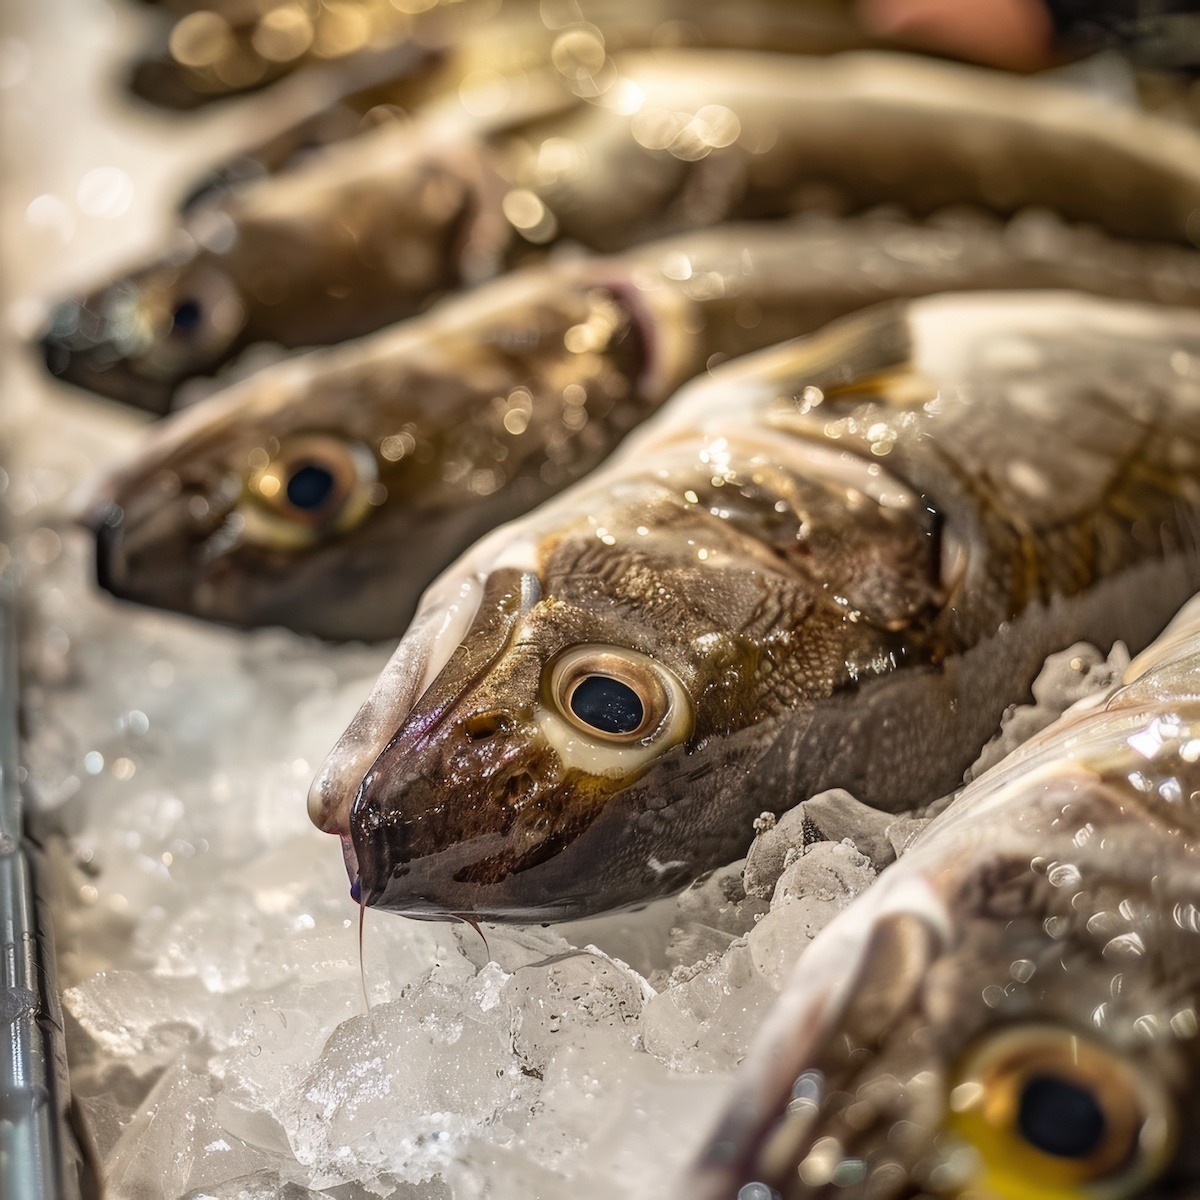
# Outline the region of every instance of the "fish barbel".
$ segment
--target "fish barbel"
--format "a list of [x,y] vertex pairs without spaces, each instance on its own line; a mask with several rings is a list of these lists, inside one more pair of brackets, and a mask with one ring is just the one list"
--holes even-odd
[[954,290],[1059,287],[1200,306],[1200,254],[1179,248],[1123,242],[1030,215],[1007,226],[983,217],[944,217],[928,225],[875,215],[857,220],[814,218],[684,235],[619,256],[530,267],[442,304],[427,315],[338,349],[312,353],[272,368],[168,420],[139,452],[100,482],[87,518],[98,533],[98,578],[118,596],[248,627],[275,623],[333,638],[384,638],[405,632],[423,588],[473,541],[582,478],[683,384],[717,358],[762,348],[883,300]]
[[1085,700],[968,787],[885,875],[808,947],[743,1066],[732,1102],[680,1197],[701,1200],[957,1196],[991,1200],[1119,1200],[1192,1197],[1200,1193],[1200,1155],[1190,1133],[1200,1115],[1200,811],[1200,601],[1193,600],[1112,692]]
[[947,296],[882,307],[838,322],[814,337],[749,356],[688,387],[596,473],[547,505],[484,538],[430,588],[389,666],[314,783],[309,804],[314,823],[342,838],[354,891],[364,903],[415,915],[546,921],[644,902],[744,853],[753,817],[839,785],[881,810],[913,809],[954,787],[1009,705],[1022,699],[1047,653],[1077,639],[1144,646],[1200,581],[1193,539],[1200,502],[1200,319],[1189,313],[1053,294]]
[[853,209],[885,200],[922,215],[960,201],[1006,212],[1037,204],[1123,235],[1185,242],[1200,201],[1200,138],[1190,131],[1057,87],[953,65],[867,54],[828,59],[696,51],[618,59],[596,104],[579,100],[561,80],[525,78],[504,114],[473,118],[455,102],[434,108],[409,125],[385,126],[333,147],[303,167],[240,189],[226,200],[192,212],[166,259],[56,310],[44,341],[47,365],[62,378],[153,409],[163,409],[180,380],[216,369],[248,344],[265,341],[292,347],[344,340],[413,314],[438,294],[506,270],[536,247],[564,239],[606,253],[667,234],[731,219],[785,216],[834,193]]

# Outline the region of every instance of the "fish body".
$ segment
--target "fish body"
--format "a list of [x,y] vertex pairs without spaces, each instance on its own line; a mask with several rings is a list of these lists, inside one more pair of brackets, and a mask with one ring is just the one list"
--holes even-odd
[[1200,878],[1200,604],[1193,600],[1111,693],[1087,699],[968,787],[884,876],[819,936],[803,957],[744,1065],[733,1101],[681,1195],[695,1200],[731,1200],[736,1196],[890,1198],[920,1195],[1041,1198],[1194,1196],[1200,1188],[1200,1161],[1191,1132],[1200,1113],[1200,962],[1196,897]]
[[1038,204],[1125,235],[1187,242],[1191,215],[1200,208],[1200,142],[1192,132],[1067,91],[957,66],[864,54],[803,61],[781,56],[696,51],[602,60],[596,102],[580,99],[581,80],[523,77],[504,112],[472,117],[456,101],[431,109],[410,125],[386,125],[330,149],[320,158],[190,213],[169,258],[56,310],[43,344],[49,368],[67,380],[161,411],[182,379],[215,370],[250,343],[266,341],[292,347],[343,340],[411,315],[444,291],[486,279],[561,240],[609,253],[652,238],[730,220],[786,216],[835,196],[849,209],[889,201],[920,215],[963,202],[1005,213]]
[[[523,269],[389,331],[272,367],[169,420],[134,457],[103,479],[90,509],[99,537],[98,576],[116,595],[239,625],[281,624],[335,639],[400,637],[425,586],[460,553],[498,524],[523,514],[587,474],[685,382],[721,358],[760,349],[880,301],[952,290],[1059,287],[1200,306],[1200,256],[1189,250],[1122,242],[1031,215],[1008,226],[982,217],[946,217],[928,226],[880,215],[857,220],[813,218],[683,235],[618,256],[557,262]],[[315,472],[330,480],[328,494],[314,504],[291,504],[288,487]]]
[[839,785],[883,810],[915,808],[952,787],[1051,650],[1078,639],[1145,645],[1198,583],[1192,541],[1200,496],[1200,393],[1189,375],[1200,332],[1193,315],[1053,295],[944,297],[877,309],[726,367],[685,390],[595,475],[533,513],[489,535],[432,586],[388,668],[313,786],[309,811],[317,825],[342,837],[353,882],[365,903],[418,915],[472,914],[489,919],[548,920],[644,902],[744,853],[753,816]]

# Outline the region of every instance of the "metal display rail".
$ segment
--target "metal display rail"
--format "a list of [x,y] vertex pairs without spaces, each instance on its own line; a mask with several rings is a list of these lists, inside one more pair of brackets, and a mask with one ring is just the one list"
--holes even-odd
[[11,590],[0,583],[0,752],[0,1199],[5,1200],[77,1200],[90,1193],[84,1157],[69,1122],[70,1093],[67,1081],[63,1024],[55,976],[49,911],[37,892],[37,850],[24,834],[18,762],[18,684],[15,610]]

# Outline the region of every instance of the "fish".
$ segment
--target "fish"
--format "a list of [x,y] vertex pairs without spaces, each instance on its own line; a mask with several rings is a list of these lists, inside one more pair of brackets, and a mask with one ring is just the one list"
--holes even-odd
[[86,521],[97,533],[97,579],[116,596],[241,626],[279,624],[334,640],[399,638],[409,626],[421,593],[439,572],[492,528],[528,511],[587,474],[687,381],[721,359],[763,348],[884,300],[952,290],[1058,287],[1200,307],[1200,254],[1180,248],[1119,241],[1033,213],[1008,223],[968,214],[948,214],[924,224],[878,213],[860,219],[811,218],[685,234],[619,255],[533,265],[437,306],[427,314],[351,344],[290,359],[168,419],[129,460],[104,473],[86,506]]
[[727,1109],[678,1194],[691,1200],[794,1200],[822,1196],[890,1198],[935,1195],[1057,1200],[1068,1197],[1159,1198],[1194,1196],[1200,1188],[1200,1159],[1190,1135],[1200,1111],[1200,954],[1200,812],[1200,600],[1194,598],[1113,689],[1084,701],[966,788],[897,862],[807,947],[742,1066]]
[[689,51],[604,59],[591,85],[602,90],[597,102],[580,99],[581,80],[526,76],[503,112],[480,117],[455,102],[429,109],[409,125],[385,125],[336,146],[297,169],[256,183],[186,216],[166,257],[81,299],[68,299],[53,311],[41,346],[49,369],[64,380],[161,412],[183,379],[215,371],[253,342],[271,342],[290,348],[335,342],[372,331],[422,310],[440,294],[493,277],[563,241],[608,254],[660,237],[735,219],[781,218],[838,198],[848,212],[888,202],[921,217],[952,204],[975,204],[1002,214],[1040,205],[1123,236],[1187,243],[1200,203],[1200,140],[1194,132],[1068,90],[961,66],[869,54],[807,60],[776,55]]
[[555,921],[644,903],[745,854],[753,819],[837,785],[885,812],[917,809],[955,786],[1010,704],[1023,700],[1047,653],[1078,640],[1144,647],[1198,585],[1195,527],[1200,504],[1200,318],[1186,312],[1050,292],[952,295],[894,303],[834,322],[816,335],[738,359],[685,388],[596,472],[546,505],[484,537],[427,590],[410,629],[309,791],[310,819],[341,839],[353,895],[365,905],[438,920],[454,913],[494,921]]
[[128,83],[137,97],[166,108],[187,110],[263,88],[297,72],[348,70],[351,77],[378,58],[393,60],[396,92],[357,96],[363,113],[378,103],[411,103],[415,88],[429,96],[460,84],[478,70],[492,75],[536,68],[552,60],[565,64],[581,53],[586,60],[605,50],[688,45],[827,54],[881,43],[858,28],[849,0],[745,0],[737,6],[695,5],[682,0],[459,0],[399,5],[387,0],[342,0],[307,4],[228,0],[189,11],[174,6],[180,18],[165,36],[163,46],[135,62]]
[[176,19],[162,34],[160,46],[134,63],[127,79],[129,91],[136,97],[170,110],[185,111],[262,89],[304,69],[327,73],[347,68],[351,75],[380,56],[394,59],[397,79],[420,76],[432,68],[431,57],[439,51],[439,42],[454,35],[466,10],[477,20],[487,9],[483,4],[433,4],[423,13],[411,14],[385,0],[353,0],[349,2],[300,4],[249,0],[226,0],[218,4],[169,6]]

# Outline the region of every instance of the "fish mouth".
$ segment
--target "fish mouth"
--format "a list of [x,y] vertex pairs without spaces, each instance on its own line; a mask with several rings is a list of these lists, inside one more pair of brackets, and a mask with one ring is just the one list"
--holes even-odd
[[68,299],[55,306],[37,343],[37,348],[47,371],[63,382],[145,410],[156,415],[163,415],[170,409],[175,387],[172,381],[150,379],[133,371],[124,352],[106,330],[104,319],[96,315],[86,300]]
[[[77,510],[74,520],[95,537],[94,570],[99,587],[121,600],[236,625],[254,621],[249,597],[226,552],[236,547],[238,530],[232,513],[198,492],[169,487],[166,480],[175,476],[165,470],[162,484],[155,478],[109,476]],[[208,512],[202,529],[190,508],[198,496]]]
[[361,881],[357,856],[352,840],[349,836],[341,835],[341,844],[344,863],[350,883],[350,896],[357,903],[362,903],[361,890]]

